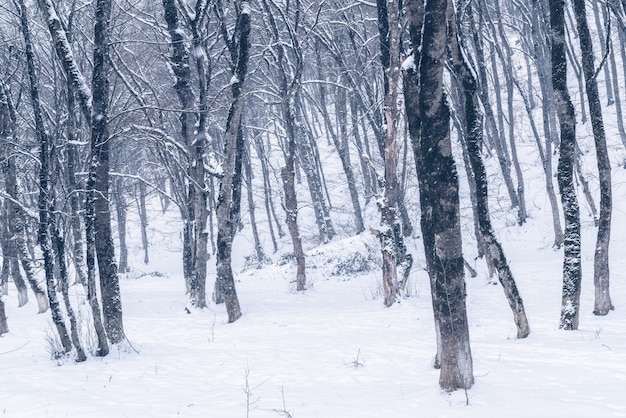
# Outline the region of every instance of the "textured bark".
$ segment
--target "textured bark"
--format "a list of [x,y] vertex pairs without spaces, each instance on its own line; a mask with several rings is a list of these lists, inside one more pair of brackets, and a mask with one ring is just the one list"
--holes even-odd
[[208,235],[206,231],[206,219],[208,215],[206,207],[206,194],[204,176],[204,165],[202,157],[206,147],[206,138],[198,126],[198,136],[195,135],[196,116],[194,110],[196,100],[191,85],[191,79],[190,56],[188,40],[179,23],[179,15],[178,4],[173,0],[163,0],[164,13],[171,41],[172,55],[170,59],[170,66],[176,78],[174,88],[181,104],[182,110],[179,118],[181,125],[181,134],[186,147],[188,162],[188,189],[184,215],[185,221],[183,234],[184,240],[183,262],[186,276],[185,278],[192,305],[203,309],[206,305],[206,266]]
[[[421,59],[421,52],[422,34],[424,19],[424,0],[407,1],[406,6],[411,44],[413,52],[414,65],[405,67],[403,75],[403,83],[405,103],[405,109],[409,133],[411,139],[419,189],[420,211],[421,209],[420,226],[425,253],[426,269],[430,279],[431,291],[431,299],[434,310],[435,308],[435,294],[432,290],[435,286],[435,271],[433,265],[434,244],[433,213],[430,190],[421,147],[421,138],[420,134],[421,126],[419,84],[419,67]],[[435,328],[437,348],[433,365],[437,369],[441,367],[442,344],[439,320],[435,318]]]
[[609,159],[599,94],[595,74],[594,57],[592,40],[587,21],[585,2],[581,0],[573,0],[576,20],[582,54],[583,70],[596,151],[597,163],[600,185],[600,215],[598,219],[598,229],[594,260],[594,276],[595,294],[594,315],[605,315],[613,308],[609,291],[609,248],[612,214],[611,168]]
[[[478,69],[479,71],[480,93],[481,100],[485,109],[488,137],[492,138],[489,144],[495,148],[498,161],[503,178],[511,204],[512,208],[519,207],[519,200],[513,182],[511,174],[511,163],[507,153],[503,130],[504,123],[502,119],[503,112],[500,108],[501,104],[499,80],[497,70],[493,72],[494,90],[496,97],[496,103],[498,107],[498,123],[496,123],[496,114],[491,105],[491,101],[489,97],[489,85],[486,65],[480,65]],[[487,13],[486,6],[484,1],[480,1],[479,5],[478,22],[480,31],[473,31],[473,42],[477,57],[477,61],[481,63],[487,63],[481,33],[486,30],[485,24]],[[491,60],[495,70],[495,54],[490,54]]]
[[[398,93],[400,78],[400,25],[398,4],[390,0],[377,0],[379,34],[381,51],[381,60],[384,72],[384,89],[385,93],[383,110],[384,116],[384,140],[383,145],[384,175],[379,181],[379,185],[382,191],[382,196],[376,201],[381,215],[381,230],[376,232],[381,244],[383,263],[382,275],[385,295],[384,302],[385,306],[390,306],[394,303],[401,288],[406,284],[412,263],[411,255],[407,255],[402,228],[402,222],[399,209],[400,203],[399,188],[397,176],[398,159],[397,134],[399,114],[398,103]],[[403,279],[398,281],[398,265],[404,270]]]
[[43,12],[54,46],[57,56],[62,66],[67,79],[71,82],[72,88],[79,101],[80,108],[84,118],[87,122],[91,122],[92,98],[92,93],[74,59],[72,50],[62,23],[55,10],[52,0],[38,0],[39,8]]
[[[62,65],[66,77],[79,101],[79,105],[84,118],[88,123],[92,124],[92,91],[88,86],[74,59],[73,54],[62,24],[50,0],[42,0],[37,3],[48,23],[48,28],[54,43],[57,56]],[[94,325],[98,341],[97,355],[104,356],[108,354],[108,345],[106,341],[104,327],[97,297],[95,273],[96,243],[96,233],[94,199],[94,193],[87,193],[85,207],[86,211],[85,222],[86,226],[87,274],[87,295],[94,320]],[[105,35],[98,30],[94,30],[97,36]],[[103,293],[103,300],[106,306],[105,296]],[[91,174],[88,181],[93,181]],[[119,303],[119,290],[117,300]],[[102,61],[102,56],[98,61]],[[94,139],[92,136],[92,146]],[[91,187],[95,187],[92,182]]]
[[454,18],[454,11],[450,6],[449,15],[449,32],[448,43],[449,55],[455,75],[460,81],[463,87],[464,97],[464,114],[467,130],[465,139],[472,170],[473,177],[476,185],[475,191],[476,209],[481,233],[488,256],[492,261],[497,273],[512,311],[517,329],[517,338],[526,338],[530,331],[523,303],[501,245],[496,239],[489,216],[487,177],[480,150],[483,133],[482,115],[480,109],[476,80],[461,48],[457,36],[456,22]]
[[432,209],[432,227],[434,242],[425,243],[425,251],[431,252],[426,257],[431,259],[434,279],[432,288],[434,315],[438,324],[441,337],[441,358],[440,385],[444,390],[467,389],[472,386],[474,380],[465,301],[466,296],[465,289],[460,222],[458,183],[456,168],[452,153],[450,134],[450,114],[443,88],[443,68],[446,50],[446,18],[447,0],[431,0],[426,3],[421,59],[419,68],[420,86],[419,97],[421,150],[424,166],[425,181],[428,185],[429,204]]
[[563,277],[563,285],[560,328],[568,330],[577,330],[579,321],[580,286],[581,280],[581,245],[579,207],[574,182],[574,163],[576,142],[575,121],[574,109],[569,94],[567,86],[567,68],[565,46],[564,0],[550,0],[550,18],[552,54],[552,81],[556,107],[560,127],[561,137],[559,161],[557,174],[565,222]]
[[93,105],[91,119],[91,157],[87,193],[91,195],[94,209],[95,247],[97,258],[103,309],[104,324],[108,339],[113,345],[125,339],[123,324],[121,296],[119,285],[119,279],[112,235],[111,222],[109,186],[109,158],[110,142],[108,126],[109,96],[109,66],[108,62],[109,36],[109,27],[111,11],[111,0],[98,0],[96,4],[94,34],[94,44],[92,82]]
[[248,3],[244,1],[240,5],[237,28],[239,32],[237,45],[238,51],[235,71],[231,88],[232,98],[224,137],[225,141],[223,168],[216,213],[218,224],[217,249],[217,276],[216,287],[222,292],[228,315],[228,322],[232,323],[241,317],[241,310],[235,287],[231,263],[232,243],[239,218],[242,175],[242,162],[244,150],[243,135],[241,127],[241,120],[243,104],[242,87],[246,79],[250,49],[251,11]]

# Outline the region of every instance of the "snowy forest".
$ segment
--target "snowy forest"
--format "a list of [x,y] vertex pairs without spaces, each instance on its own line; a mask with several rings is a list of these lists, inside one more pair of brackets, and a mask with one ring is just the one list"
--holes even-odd
[[0,416],[412,417],[417,416],[626,416],[626,327],[625,238],[618,234],[626,223],[626,103],[626,0],[161,0],[0,0],[0,382]]

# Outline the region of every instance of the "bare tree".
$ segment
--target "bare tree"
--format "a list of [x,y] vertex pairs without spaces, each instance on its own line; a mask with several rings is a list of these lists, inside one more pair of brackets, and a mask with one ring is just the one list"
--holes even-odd
[[565,35],[564,0],[550,0],[550,19],[552,55],[552,80],[556,109],[559,121],[561,137],[558,171],[557,175],[565,223],[563,277],[563,289],[561,311],[560,328],[568,330],[574,330],[578,328],[580,295],[581,271],[581,244],[579,208],[574,182],[574,163],[576,143],[576,124],[574,108],[571,101],[567,85],[567,69]]
[[231,264],[232,241],[234,237],[239,216],[242,175],[242,162],[244,151],[243,136],[241,119],[243,104],[242,89],[247,73],[250,48],[251,10],[247,1],[242,1],[238,6],[238,17],[237,28],[238,34],[236,67],[231,82],[231,88],[232,100],[226,127],[223,169],[217,206],[218,235],[217,240],[217,277],[216,286],[223,296],[227,311],[229,324],[235,321],[241,316],[241,310],[237,296]]
[[579,35],[580,47],[582,54],[583,71],[595,145],[600,186],[600,215],[598,221],[598,228],[594,260],[594,273],[595,297],[594,314],[599,315],[605,315],[613,308],[609,291],[609,248],[612,214],[612,201],[611,168],[606,141],[602,111],[596,78],[596,72],[594,62],[593,44],[587,21],[585,1],[581,0],[573,0],[576,22]]

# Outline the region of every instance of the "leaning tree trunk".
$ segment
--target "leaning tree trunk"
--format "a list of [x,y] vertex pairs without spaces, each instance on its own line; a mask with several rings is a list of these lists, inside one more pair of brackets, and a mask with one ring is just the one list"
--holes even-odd
[[228,315],[228,322],[232,323],[241,317],[241,310],[235,287],[231,263],[232,244],[239,218],[240,206],[242,158],[244,153],[243,144],[243,133],[241,129],[241,120],[243,101],[241,94],[241,89],[246,77],[250,49],[251,11],[248,3],[244,1],[240,4],[239,19],[237,27],[239,31],[238,46],[238,54],[235,72],[231,85],[232,99],[226,128],[223,173],[221,181],[216,213],[218,224],[217,251],[217,278],[216,285],[221,291],[226,307]]
[[[44,312],[49,308],[44,291],[38,283],[35,277],[32,259],[27,253],[24,229],[25,225],[25,214],[18,204],[19,191],[17,177],[14,129],[16,119],[15,110],[10,99],[9,91],[4,82],[0,80],[0,111],[3,115],[0,125],[0,136],[7,138],[4,147],[5,159],[2,165],[5,181],[5,188],[13,201],[7,203],[9,229],[12,240],[12,250],[20,259],[29,282],[38,302],[39,314]],[[35,71],[34,55],[25,7],[22,2],[19,10],[21,22],[21,29],[24,38],[30,86],[30,94],[35,118],[37,135],[41,143],[41,138],[45,133],[40,105],[37,75]],[[16,258],[13,270],[15,275],[19,276],[19,269]],[[25,289],[19,294],[27,300],[27,295]]]
[[472,386],[474,379],[465,301],[466,297],[460,223],[460,215],[457,172],[453,156],[450,135],[450,114],[443,88],[443,68],[446,50],[446,18],[447,0],[429,0],[426,4],[419,74],[420,80],[419,102],[421,126],[421,152],[423,157],[425,180],[429,189],[428,195],[432,212],[432,226],[434,242],[425,243],[425,251],[430,252],[427,258],[431,257],[434,279],[432,291],[435,319],[438,323],[441,337],[441,356],[440,385],[444,390],[467,389]]
[[593,46],[590,31],[588,25],[584,0],[573,0],[582,56],[583,70],[593,132],[595,144],[600,185],[600,215],[598,219],[598,229],[594,260],[594,274],[595,296],[594,315],[605,315],[613,308],[609,291],[609,247],[611,227],[612,207],[611,172],[599,94],[595,75]]
[[482,115],[480,109],[476,80],[461,48],[457,36],[456,22],[454,18],[454,10],[450,6],[449,17],[449,54],[454,72],[462,84],[464,93],[465,117],[467,128],[466,141],[469,158],[476,187],[476,210],[481,233],[488,256],[492,260],[512,311],[517,329],[517,338],[526,338],[530,331],[523,303],[501,245],[496,239],[489,216],[487,177],[480,150],[483,133]]
[[564,0],[550,0],[550,18],[552,53],[552,80],[556,109],[560,126],[561,137],[559,161],[557,174],[565,222],[564,245],[563,282],[560,328],[568,330],[577,330],[579,321],[579,313],[581,274],[581,244],[579,208],[574,181],[574,164],[576,140],[574,108],[570,99],[567,83],[567,70],[565,46]]

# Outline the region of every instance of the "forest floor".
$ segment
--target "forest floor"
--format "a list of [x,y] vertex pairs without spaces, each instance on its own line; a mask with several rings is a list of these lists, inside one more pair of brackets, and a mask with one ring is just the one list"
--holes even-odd
[[[210,305],[207,309],[186,311],[187,301],[181,273],[177,222],[159,222],[151,228],[151,264],[141,266],[142,249],[133,246],[131,257],[138,268],[121,279],[125,329],[132,346],[115,347],[107,358],[90,357],[78,365],[70,358],[51,359],[53,333],[49,313],[37,316],[34,302],[18,309],[13,287],[6,301],[11,332],[0,339],[0,415],[10,417],[159,417],[177,416],[228,417],[542,417],[595,417],[626,416],[626,263],[624,237],[620,233],[626,223],[626,214],[616,205],[611,271],[615,310],[605,317],[594,317],[592,276],[594,228],[585,222],[584,273],[580,330],[567,332],[558,329],[561,285],[561,252],[551,248],[549,223],[532,218],[523,226],[508,226],[499,231],[527,309],[532,334],[519,341],[501,286],[490,284],[483,261],[476,261],[478,277],[467,279],[467,303],[476,384],[469,391],[443,392],[438,388],[438,371],[432,368],[435,343],[429,287],[418,237],[408,242],[417,258],[409,287],[410,296],[390,308],[383,308],[379,270],[353,273],[376,264],[377,242],[368,234],[336,241],[308,252],[309,291],[298,293],[293,290],[293,264],[277,262],[261,269],[248,269],[237,274],[237,288],[245,315],[237,322],[229,325],[223,306]],[[366,258],[362,263],[349,263],[357,252]],[[616,195],[625,202],[623,187]]]
[[[532,333],[525,339],[516,339],[516,328],[500,284],[492,285],[483,259],[476,260],[469,200],[464,185],[462,217],[465,255],[479,275],[467,278],[467,306],[476,384],[469,390],[446,393],[438,388],[439,371],[432,368],[436,345],[429,285],[418,233],[406,242],[415,259],[407,297],[388,309],[382,303],[379,244],[369,232],[350,238],[349,202],[336,199],[333,217],[340,235],[327,245],[316,245],[309,207],[303,205],[301,216],[307,254],[308,291],[295,292],[293,262],[283,255],[289,251],[289,238],[284,237],[272,262],[260,269],[245,267],[245,256],[252,254],[251,235],[246,227],[235,239],[234,264],[243,318],[229,325],[224,307],[211,304],[204,310],[188,309],[182,272],[180,233],[181,227],[175,207],[162,214],[155,203],[149,219],[150,264],[144,265],[139,231],[129,214],[130,272],[120,278],[125,329],[130,343],[114,348],[106,358],[88,357],[86,362],[76,364],[71,356],[52,359],[56,344],[49,312],[38,316],[34,301],[19,309],[14,285],[5,299],[10,332],[0,338],[0,417],[287,417],[298,418],[395,417],[626,417],[626,235],[626,175],[620,143],[613,146],[614,219],[611,246],[611,291],[615,310],[604,317],[593,316],[593,259],[596,229],[582,199],[583,278],[579,331],[558,330],[562,282],[562,250],[554,250],[550,208],[534,144],[526,140],[519,145],[524,162],[529,219],[522,227],[515,223],[515,211],[509,209],[494,157],[488,161],[492,218],[525,304]],[[85,348],[93,353],[95,339],[87,326],[88,311],[80,286],[72,286],[73,302],[82,319]],[[582,144],[590,181],[595,185],[592,146],[588,134]],[[342,175],[327,174],[331,194],[343,193]],[[378,215],[373,201],[366,208],[367,227],[376,227]],[[417,195],[407,193],[413,221],[418,224]],[[213,256],[209,261],[209,300],[215,268]],[[333,148],[321,148],[328,158]]]

